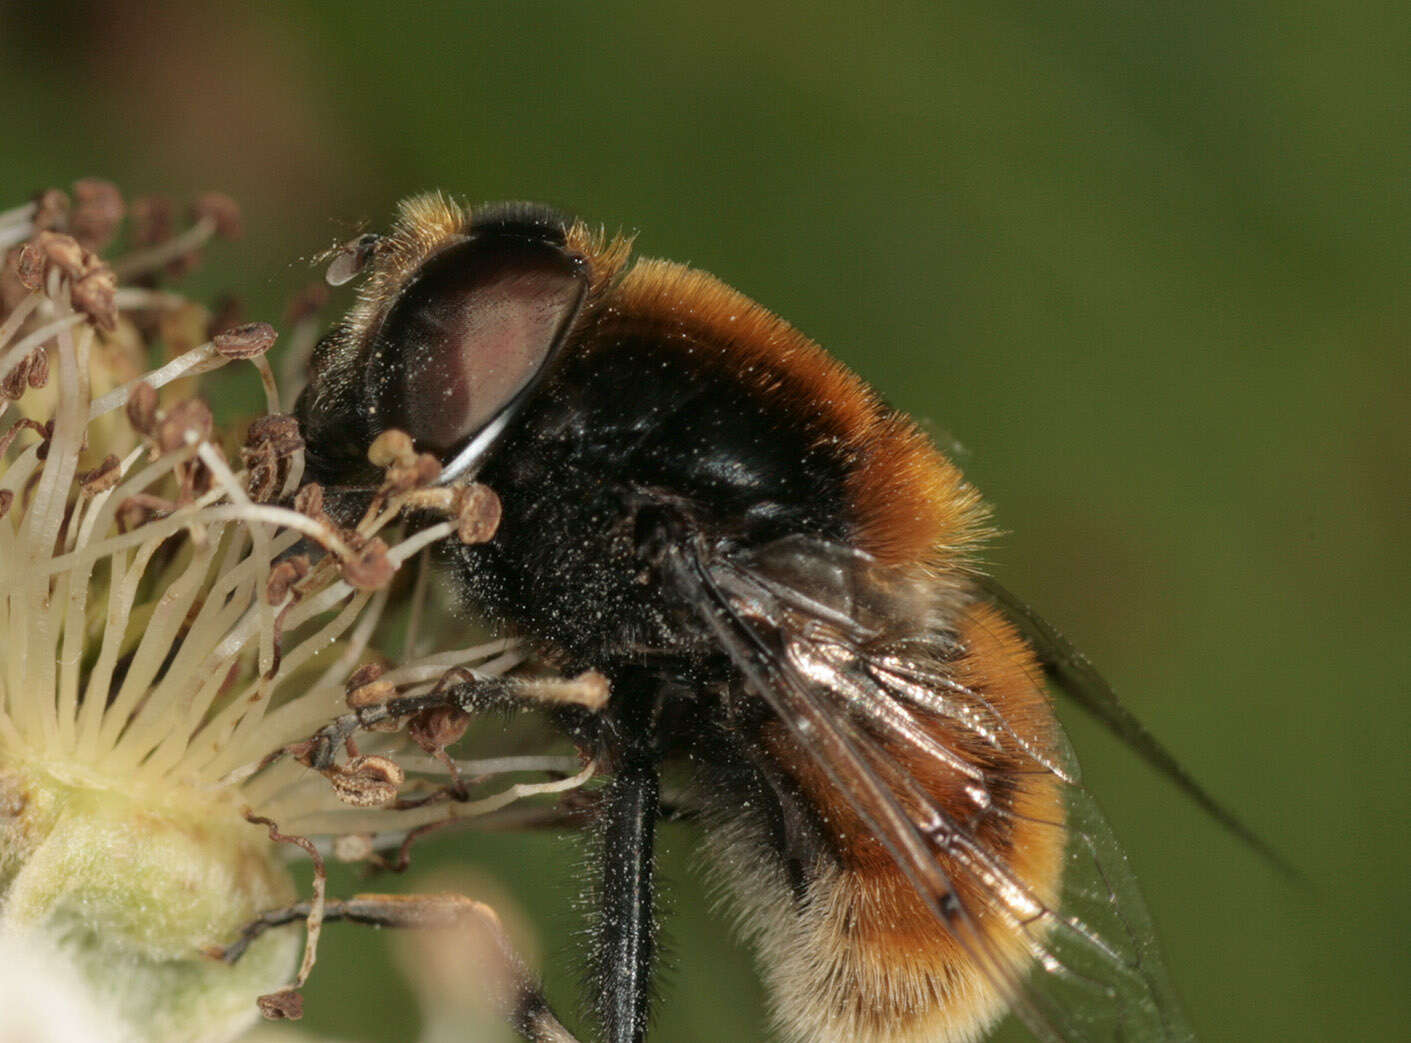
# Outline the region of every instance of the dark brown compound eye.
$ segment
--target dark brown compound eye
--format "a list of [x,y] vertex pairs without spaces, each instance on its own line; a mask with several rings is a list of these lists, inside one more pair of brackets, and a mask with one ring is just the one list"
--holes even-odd
[[393,305],[367,356],[367,387],[376,427],[404,429],[419,447],[449,457],[504,413],[534,383],[567,334],[581,306],[589,279],[585,263],[551,240],[493,233],[476,234],[433,258]]

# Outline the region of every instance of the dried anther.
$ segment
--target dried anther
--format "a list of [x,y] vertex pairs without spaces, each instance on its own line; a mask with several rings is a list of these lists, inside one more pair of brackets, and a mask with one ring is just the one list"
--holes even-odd
[[368,449],[367,458],[374,466],[386,470],[381,495],[400,495],[432,485],[440,478],[441,462],[431,453],[416,454],[411,437],[398,429],[390,429],[378,436]]
[[[30,384],[30,374],[36,363],[36,356],[43,354],[43,350],[39,349],[19,361],[0,381],[0,400],[14,400],[19,399]],[[47,360],[45,367],[47,374]]]
[[57,270],[70,279],[72,307],[87,315],[100,327],[110,331],[116,328],[117,313],[116,302],[117,279],[113,270],[94,253],[86,249],[72,236],[52,231],[41,231],[23,251],[18,263],[19,276],[22,283],[35,289],[42,287],[45,272]]
[[359,807],[382,807],[396,800],[398,790],[406,778],[402,768],[389,758],[377,755],[363,755],[352,759],[346,766],[330,768],[325,774],[342,802]]
[[414,477],[414,485],[419,486],[426,486],[435,483],[440,477],[442,465],[435,455],[430,453],[422,453],[417,456],[413,469]]
[[208,441],[214,428],[213,416],[208,406],[199,399],[187,399],[174,404],[160,420],[156,429],[156,440],[162,452],[171,452],[188,445],[188,437],[198,442]]
[[134,531],[153,517],[153,512],[145,506],[130,498],[120,503],[115,513],[115,522],[119,533],[126,533]]
[[0,457],[6,452],[15,438],[21,431],[28,430],[38,434],[41,439],[47,438],[49,429],[46,425],[28,418],[21,417],[10,428],[0,435]]
[[369,662],[360,666],[351,673],[345,683],[345,690],[350,693],[381,678],[386,671],[386,667],[378,662]]
[[69,224],[70,231],[86,249],[98,251],[110,244],[126,212],[121,192],[110,182],[99,179],[87,178],[75,182],[73,186],[75,204]]
[[246,447],[267,446],[280,456],[291,454],[304,446],[298,423],[292,416],[276,414],[263,416],[251,423],[246,440]]
[[27,380],[28,386],[35,389],[42,388],[48,383],[50,368],[49,353],[43,349],[38,349],[28,357],[29,369]]
[[317,483],[309,483],[299,489],[294,498],[293,506],[296,511],[314,520],[320,520],[325,517],[324,510],[323,488]]
[[[345,703],[351,710],[362,711],[372,707],[384,705],[399,694],[393,682],[381,679],[385,669],[380,663],[372,662],[359,667],[348,679],[345,685]],[[400,722],[392,716],[382,720],[364,724],[370,731],[385,732],[397,732],[400,728]]]
[[21,431],[27,430],[37,435],[41,442],[41,455],[43,451],[43,444],[48,442],[52,438],[53,430],[53,420],[42,423],[25,417],[20,417],[15,424],[0,437],[0,452],[6,450],[16,435]]
[[247,472],[246,490],[252,501],[259,503],[270,503],[277,499],[282,489],[282,470],[279,465],[279,459],[267,448],[260,450],[242,449],[241,454],[246,466]]
[[291,416],[269,415],[258,419],[250,425],[241,456],[248,472],[247,490],[254,501],[261,503],[271,502],[282,495],[293,455],[305,446],[296,422]]
[[192,215],[194,219],[209,219],[214,223],[216,234],[228,240],[241,238],[243,227],[239,206],[230,196],[217,192],[204,192],[197,197],[192,206]]
[[151,246],[170,238],[173,234],[174,222],[174,208],[170,198],[162,195],[140,197],[133,201],[131,208],[133,242],[137,246]]
[[281,561],[272,568],[266,587],[266,599],[269,604],[276,605],[282,603],[293,587],[311,572],[311,565],[307,555],[295,555]]
[[155,517],[164,517],[177,509],[177,504],[161,497],[144,493],[139,493],[123,500],[117,508],[116,517],[119,529],[122,533],[132,531]]
[[434,455],[427,453],[396,459],[386,467],[383,492],[399,495],[431,485],[440,477],[441,465]]
[[11,490],[0,490],[0,518],[5,517],[14,501],[14,492]]
[[270,324],[263,322],[252,322],[229,329],[216,335],[213,339],[213,347],[218,354],[230,359],[250,359],[264,354],[274,345],[278,335]]
[[96,468],[76,475],[77,480],[85,492],[91,495],[99,494],[115,487],[121,477],[120,460],[115,454],[108,454]]
[[74,238],[68,235],[51,231],[42,231],[34,238],[33,245],[41,257],[46,268],[55,268],[71,278],[77,279],[88,271],[92,254],[84,250]]
[[38,194],[35,199],[36,209],[32,220],[35,227],[42,230],[49,230],[67,227],[69,222],[70,200],[66,193],[59,189],[47,189]]
[[345,685],[346,703],[350,709],[359,710],[371,706],[384,704],[394,697],[398,691],[392,682],[381,679],[385,669],[378,663],[369,663],[361,667],[351,675]]
[[287,745],[280,753],[286,754],[296,762],[306,767],[317,767],[316,763],[321,756],[326,744],[316,739],[309,739]]
[[376,590],[387,585],[395,574],[397,566],[388,555],[388,545],[379,537],[374,537],[358,548],[346,559],[342,561],[342,576],[355,589],[367,591]]
[[47,459],[55,428],[53,419],[45,421],[42,425],[32,421],[27,421],[22,419],[16,426],[24,425],[39,435],[40,441],[36,453],[39,460]]
[[75,309],[88,315],[101,329],[111,332],[117,328],[117,316],[116,299],[117,281],[115,273],[105,264],[95,268],[74,282],[71,293],[71,301]]
[[388,468],[397,465],[408,468],[413,467],[415,463],[415,455],[412,440],[407,433],[396,429],[389,429],[375,438],[368,449],[367,456],[369,460],[375,467]]
[[296,989],[286,988],[257,998],[257,1005],[262,1015],[269,1020],[300,1020],[303,1014],[303,1000],[301,995]]
[[450,706],[436,706],[422,711],[413,716],[408,723],[408,735],[426,752],[433,755],[456,743],[464,734],[470,722],[470,716],[458,708]]
[[14,257],[13,263],[16,277],[23,288],[31,292],[39,290],[43,285],[45,262],[44,253],[36,243],[26,243],[17,253],[10,255]]
[[158,393],[154,387],[144,380],[133,387],[125,407],[127,418],[134,430],[143,435],[152,436],[156,431],[158,403]]
[[476,544],[488,542],[496,535],[502,515],[502,504],[494,490],[483,484],[475,483],[458,491],[458,503],[456,507],[458,537],[464,544]]

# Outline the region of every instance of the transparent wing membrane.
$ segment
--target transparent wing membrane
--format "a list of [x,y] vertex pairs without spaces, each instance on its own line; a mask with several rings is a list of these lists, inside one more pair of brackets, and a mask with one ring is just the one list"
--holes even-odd
[[[1065,741],[1049,713],[1008,715],[984,693],[962,683],[956,665],[967,652],[955,624],[975,598],[960,584],[948,589],[926,573],[883,567],[861,551],[817,540],[791,537],[749,555],[700,544],[673,553],[669,566],[755,694],[786,724],[796,742],[889,853],[936,919],[1029,1029],[1042,1040],[1180,1040],[1191,1038],[1166,977],[1145,906],[1120,847],[1079,779]],[[1026,835],[1065,831],[1061,895],[1048,901],[1015,869],[1017,863],[982,823],[1019,815],[1035,826]],[[1006,796],[1000,765],[1011,775],[1036,776],[1061,790],[1063,810],[1046,823]],[[935,799],[917,780],[915,766],[923,762],[945,765],[965,795],[960,805]],[[1027,966],[995,938],[1017,940],[1031,955]]]
[[1109,1040],[1187,1040],[1195,1038],[1184,1018],[1161,957],[1153,925],[1127,859],[1091,794],[1080,785],[1069,785],[1064,792],[1070,831],[1065,853],[1064,884],[1058,915],[1043,938],[1036,939],[1037,972],[1032,976],[1033,988],[1063,1012],[1065,1029],[1058,1039]]

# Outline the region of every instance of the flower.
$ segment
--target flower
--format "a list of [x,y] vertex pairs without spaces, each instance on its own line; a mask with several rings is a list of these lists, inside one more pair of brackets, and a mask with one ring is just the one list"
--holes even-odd
[[[300,487],[303,448],[295,423],[279,413],[279,391],[264,354],[276,338],[273,328],[257,322],[209,334],[210,314],[176,294],[150,286],[157,274],[184,266],[214,233],[236,231],[239,215],[225,197],[205,196],[186,232],[131,236],[141,249],[109,265],[94,252],[111,240],[125,207],[113,186],[88,180],[75,186],[75,203],[52,191],[0,218],[0,466],[0,939],[61,963],[115,1039],[224,1041],[244,1030],[256,1015],[255,997],[290,981],[298,939],[279,931],[250,936],[237,963],[213,958],[261,913],[294,901],[286,854],[336,849],[370,856],[373,838],[492,812],[516,799],[582,782],[522,783],[475,801],[472,788],[507,771],[544,771],[546,759],[511,759],[465,772],[444,751],[465,728],[448,699],[403,730],[402,700],[435,699],[461,679],[496,676],[522,658],[512,643],[499,641],[390,664],[374,649],[395,573],[432,542],[453,535],[486,539],[485,493],[434,487],[438,469],[394,435],[373,448],[388,479],[359,525],[343,529],[325,514],[317,486]],[[253,363],[266,391],[268,409],[239,443],[195,394],[195,377],[238,359]],[[147,329],[187,329],[194,346],[146,373]],[[399,522],[408,507],[445,518],[405,535]],[[380,726],[340,763],[341,748],[373,724]],[[311,344],[312,318],[303,319],[292,338]],[[415,609],[403,647],[417,646]],[[320,904],[308,917],[314,938]]]

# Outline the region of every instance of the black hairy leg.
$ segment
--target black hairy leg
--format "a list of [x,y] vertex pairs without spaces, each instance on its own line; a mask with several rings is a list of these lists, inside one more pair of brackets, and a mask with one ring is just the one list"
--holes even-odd
[[638,1043],[645,1037],[652,970],[656,946],[656,924],[654,918],[654,840],[660,779],[655,763],[644,761],[628,766],[615,775],[604,793],[602,804],[603,864],[594,974],[598,1008],[607,1043]]
[[614,684],[614,702],[603,733],[615,771],[599,803],[601,868],[590,987],[606,1043],[640,1043],[646,1035],[658,930],[655,915],[654,843],[656,823],[660,813],[660,756],[657,721],[662,694],[659,680],[645,673]]
[[471,715],[492,712],[514,713],[528,709],[548,709],[559,713],[563,727],[571,734],[589,732],[586,724],[608,699],[607,680],[593,671],[565,680],[528,680],[495,676],[483,677],[463,668],[451,668],[430,691],[419,695],[399,696],[360,707],[331,721],[303,743],[277,752],[276,757],[291,752],[309,766],[322,772],[330,768],[341,746],[356,733],[386,722],[404,720],[429,709],[452,708]]

